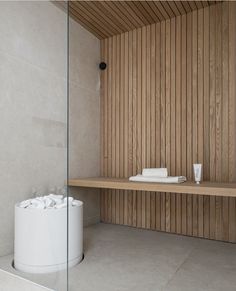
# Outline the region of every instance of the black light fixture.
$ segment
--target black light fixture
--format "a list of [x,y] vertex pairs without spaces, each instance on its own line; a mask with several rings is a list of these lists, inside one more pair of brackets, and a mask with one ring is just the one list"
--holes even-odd
[[104,62],[102,62],[99,64],[99,68],[102,70],[105,70],[107,66],[108,65]]

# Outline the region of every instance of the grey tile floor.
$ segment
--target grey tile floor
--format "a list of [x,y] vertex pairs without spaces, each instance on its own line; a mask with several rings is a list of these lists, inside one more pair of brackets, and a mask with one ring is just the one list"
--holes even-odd
[[[236,291],[236,244],[232,244],[187,237],[152,231],[137,229],[123,226],[104,224],[98,224],[85,229],[84,238],[85,258],[83,262],[75,267],[70,269],[69,274],[70,291],[188,291]],[[38,283],[58,291],[65,291],[65,285],[66,275],[64,271],[60,273],[43,275],[29,275],[23,274],[24,277]],[[20,274],[10,267],[11,256],[0,258],[0,268],[4,269],[19,275]]]

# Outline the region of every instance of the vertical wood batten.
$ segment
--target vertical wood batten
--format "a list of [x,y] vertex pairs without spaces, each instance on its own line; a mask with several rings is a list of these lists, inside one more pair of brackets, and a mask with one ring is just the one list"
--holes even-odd
[[[165,166],[169,169],[171,169],[171,90],[170,92],[171,84],[171,29],[170,20],[166,20],[166,30],[165,34],[166,38],[165,63],[165,76],[166,74],[165,81],[165,95],[166,121],[165,126],[166,124],[165,133],[166,131],[165,140]],[[165,197],[166,201],[165,210],[166,215],[165,222],[166,222],[165,229],[168,232],[170,232],[171,211],[170,194],[170,193],[165,193]]]
[[[150,130],[151,124],[151,90],[151,39],[151,29],[150,24],[147,28],[146,49],[147,49],[146,56],[147,61],[146,66],[146,104],[147,108],[146,121],[146,132],[147,130],[146,139],[146,167],[150,167],[151,165],[151,157],[150,153],[151,141],[151,134]],[[150,192],[146,192],[146,210],[145,208],[146,216],[146,228],[150,230],[151,224],[151,194]]]
[[[111,65],[112,83],[111,82],[112,90],[111,100],[112,104],[112,113],[111,118],[112,116],[112,123],[111,121],[112,127],[112,137],[111,135],[112,143],[112,154],[111,158],[112,170],[111,176],[115,178],[116,172],[116,139],[115,141],[116,135],[116,125],[115,121],[116,103],[115,96],[116,90],[116,47],[117,43],[116,40],[116,36],[112,37],[112,61]],[[115,224],[116,215],[115,210],[116,212],[116,194],[115,190],[111,190],[112,207],[111,214],[111,222]]]
[[[117,35],[118,36],[115,36],[116,40],[115,53],[115,65],[114,69],[115,73],[115,117],[115,149],[116,147],[115,154],[115,175],[116,177],[120,177],[120,142],[119,143],[120,137],[120,126],[119,122],[120,118],[119,114],[120,112],[120,83],[121,79],[120,66],[121,44],[121,35]],[[120,191],[118,190],[114,190],[115,209],[115,213],[114,217],[115,219],[115,223],[119,224],[119,213],[120,195]]]
[[[236,128],[236,86],[235,82],[236,68],[236,57],[235,53],[236,43],[236,17],[235,19],[236,11],[236,2],[229,2],[229,61],[229,120],[229,181],[236,181],[236,170],[235,172],[236,164],[236,134],[235,136]],[[229,198],[229,241],[234,242],[236,241],[236,207],[235,198]]]
[[[204,104],[203,100],[204,88],[204,73],[203,60],[204,40],[204,36],[203,32],[204,26],[203,9],[201,9],[197,11],[198,13],[198,20],[197,43],[198,50],[197,55],[197,75],[198,99],[197,114],[198,130],[197,134],[198,152],[198,162],[204,165],[204,109]],[[204,208],[203,201],[203,197],[201,194],[198,198],[198,218],[197,216],[198,224],[198,236],[203,238],[203,228],[204,230],[203,221],[203,212]]]
[[[222,152],[221,159],[222,159],[221,164],[222,170],[221,181],[229,181],[229,169],[228,165],[229,161],[229,151],[228,153],[229,145],[229,123],[228,119],[229,103],[229,58],[228,60],[229,54],[229,6],[228,2],[222,3],[222,25],[221,29],[222,37],[222,126],[222,137],[221,144],[222,142],[221,148]],[[229,239],[229,198],[225,196],[222,200],[222,217],[223,215],[222,222],[222,239],[228,241]]]
[[[137,173],[140,173],[142,168],[141,159],[141,150],[142,136],[141,138],[142,133],[141,129],[142,123],[142,92],[142,84],[141,80],[142,76],[141,71],[142,73],[142,29],[140,28],[138,29],[137,30],[137,100],[138,98],[136,105],[137,103],[137,136],[136,145],[137,149],[136,153],[137,157],[137,167],[136,169]],[[137,191],[137,227],[141,227],[142,225],[142,193],[139,191]]]
[[[137,30],[134,30],[133,32],[129,34],[129,65],[130,63],[129,72],[129,77],[131,72],[131,74],[132,78],[129,84],[129,103],[132,104],[132,109],[130,107],[129,114],[129,119],[133,121],[130,124],[130,139],[132,139],[132,142],[130,141],[132,153],[131,159],[132,161],[132,169],[130,169],[129,175],[135,175],[137,167],[136,151],[137,147],[136,145],[137,135]],[[137,226],[137,191],[133,191],[132,204],[132,224],[133,226]]]
[[[157,136],[156,127],[155,117],[156,113],[156,83],[155,85],[156,77],[156,25],[154,24],[152,25],[151,26],[151,40],[150,49],[151,49],[150,53],[151,77],[150,75],[151,80],[150,89],[150,123],[151,121],[150,128],[150,167],[155,167],[156,163],[156,134]],[[151,217],[150,228],[154,230],[156,227],[156,194],[157,193],[153,192],[149,195],[151,195],[150,199],[151,207]]]
[[[105,159],[104,144],[106,142],[105,135],[105,111],[104,113],[105,107],[105,100],[104,102],[105,96],[105,89],[107,85],[104,79],[104,74],[100,73],[101,84],[100,89],[101,93],[100,106],[101,113],[100,120],[101,133],[101,137],[100,158],[101,156],[100,171],[102,176],[105,176],[105,167],[104,163]],[[106,209],[106,203],[105,199],[106,191],[101,190],[100,193],[100,200],[101,198],[100,207],[100,215],[101,221],[106,221],[105,213]],[[101,41],[100,50],[101,58],[104,59],[105,57],[105,50],[104,45],[105,47],[105,40]]]
[[[108,176],[111,177],[112,175],[112,125],[112,50],[113,52],[112,43],[112,38],[109,38],[108,41],[108,70],[107,68],[108,74],[108,120],[108,137],[104,137],[108,139]],[[107,190],[108,199],[107,204],[108,204],[107,215],[107,222],[111,222],[112,220],[112,192],[111,190]]]
[[[215,27],[216,22],[215,5],[210,7],[210,16],[209,14],[210,20],[210,40],[209,38],[210,44],[210,78],[209,82],[210,90],[210,97],[209,95],[210,101],[210,179],[211,181],[215,181],[216,177],[215,146],[215,90],[215,86],[216,88],[215,79],[215,61],[216,63],[215,56],[215,36],[216,32]],[[215,214],[216,208],[215,201],[215,197],[210,197],[210,238],[213,239],[215,238],[215,222],[216,218]]]
[[[222,34],[221,30],[222,26],[222,12],[221,5],[216,5],[216,37],[215,41],[216,47],[216,72],[215,76],[216,80],[215,79],[216,84],[215,109],[216,115],[215,113],[216,137],[216,181],[221,181],[221,173],[222,175],[221,166],[221,151],[222,129],[221,125],[222,119],[221,113],[222,105],[222,48]],[[222,239],[222,197],[216,196],[216,239]]]
[[[146,73],[147,67],[147,45],[146,47],[147,41],[147,26],[141,28],[142,34],[142,60],[141,81],[142,87],[141,91],[142,95],[141,96],[142,100],[141,111],[141,119],[142,125],[141,130],[141,138],[142,142],[141,147],[141,158],[142,156],[141,163],[141,168],[147,167],[146,166],[146,149],[147,127],[146,120],[147,100],[146,96],[147,92]],[[141,193],[142,201],[141,199],[142,219],[142,227],[145,228],[146,224],[146,192],[142,191]]]
[[[181,18],[181,109],[182,113],[181,124],[181,164],[181,174],[187,177],[187,56],[187,25],[186,27],[187,21],[187,16],[183,15]],[[182,193],[181,198],[181,227],[177,225],[177,233],[181,233],[185,235],[187,234],[187,195]]]
[[[192,115],[192,120],[193,124],[192,131],[192,157],[193,163],[197,163],[198,161],[198,145],[198,135],[197,137],[199,124],[198,123],[198,89],[197,85],[198,78],[198,74],[197,70],[198,66],[198,41],[197,36],[198,36],[197,32],[198,24],[198,12],[197,10],[192,13],[192,33],[191,31],[192,39]],[[196,236],[198,235],[198,197],[197,195],[193,195],[192,200],[192,206],[193,204],[192,213],[192,227],[193,235]]]
[[[204,145],[203,161],[204,167],[203,178],[210,181],[210,116],[209,87],[209,71],[210,63],[209,54],[210,48],[209,35],[210,31],[209,26],[210,25],[209,20],[209,9],[208,7],[203,9],[204,37],[203,44],[204,42],[203,61],[203,73],[204,79],[203,88],[204,118],[204,137],[203,135]],[[209,239],[210,235],[210,196],[204,196],[203,217],[203,224],[204,232],[203,236]]]
[[[187,177],[188,179],[192,179],[192,85],[191,87],[192,81],[192,14],[187,14]],[[187,198],[187,235],[192,235],[192,212],[193,208],[192,205],[192,195],[188,195]]]
[[[182,87],[182,30],[182,19],[179,15],[176,18],[176,29],[175,27],[176,35],[176,40],[175,38],[176,46],[176,61],[175,76],[176,80],[175,85],[175,99],[176,97],[175,104],[175,140],[172,141],[175,142],[175,164],[174,175],[182,175],[182,149],[181,151],[182,145],[182,105],[181,101]],[[181,233],[182,223],[181,224],[182,208],[182,194],[176,192],[175,197],[175,205],[176,211],[175,210],[176,219],[175,226],[176,228],[174,232]]]
[[[170,74],[171,75],[170,82],[170,158],[171,162],[170,169],[170,174],[175,173],[176,167],[176,142],[177,136],[179,133],[178,131],[176,136],[175,134],[176,132],[176,118],[175,114],[176,110],[176,98],[175,94],[176,90],[176,82],[177,74],[175,66],[176,64],[176,51],[177,47],[176,42],[179,36],[176,32],[176,19],[172,17],[171,22],[171,30],[170,34],[171,40],[170,47],[171,45],[170,52],[171,57],[170,64],[171,69]],[[170,229],[171,233],[176,231],[176,212],[179,208],[176,208],[176,196],[173,192],[173,194],[170,194]]]
[[[193,178],[192,163],[197,162],[203,163],[204,180],[219,181],[236,181],[236,136],[236,94],[235,90],[236,58],[235,54],[236,42],[236,10],[234,2],[223,2],[165,21],[131,31],[102,41],[101,55],[108,64],[107,70],[101,78],[101,110],[102,114],[101,123],[102,131],[101,168],[103,176],[126,177],[140,173],[143,167],[167,167],[171,175],[186,175],[189,180]],[[101,196],[101,217],[102,221],[122,224],[214,239],[236,242],[236,207],[235,198],[199,196],[195,195],[128,191],[104,190]]]
[[[165,168],[166,164],[166,149],[165,144],[166,140],[165,133],[166,114],[165,97],[166,97],[165,93],[165,84],[166,80],[165,71],[165,63],[166,53],[165,55],[166,47],[166,38],[165,40],[166,33],[166,24],[165,22],[161,22],[160,41],[160,48],[161,60],[160,64],[161,76],[160,94],[161,99],[160,108],[160,117],[161,115],[160,122],[160,132],[161,150],[160,148],[161,156],[160,166]],[[161,220],[161,230],[165,231],[166,229],[166,216],[165,197],[165,193],[160,193],[161,204],[160,211],[161,212],[160,216]]]
[[[161,25],[162,24],[159,23],[155,24],[155,59],[156,57],[155,66],[155,103],[155,123],[156,129],[155,134],[156,132],[155,145],[155,158],[156,166],[159,167],[161,166],[161,109],[160,111],[161,105]],[[156,210],[155,220],[156,224],[156,229],[159,230],[161,229],[161,193],[156,193],[156,202],[155,206]]]

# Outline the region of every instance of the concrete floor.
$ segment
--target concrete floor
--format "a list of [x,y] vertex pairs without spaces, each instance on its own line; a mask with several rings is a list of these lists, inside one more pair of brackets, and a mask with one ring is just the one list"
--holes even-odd
[[[236,291],[236,244],[232,244],[193,238],[152,231],[138,229],[122,226],[103,224],[98,224],[85,229],[85,257],[84,262],[69,270],[69,279],[70,291],[189,291]],[[48,287],[53,290],[62,291],[66,291],[66,272],[46,275],[30,275],[22,274],[25,278]],[[0,268],[18,275],[21,274],[10,267],[11,256],[0,258]]]

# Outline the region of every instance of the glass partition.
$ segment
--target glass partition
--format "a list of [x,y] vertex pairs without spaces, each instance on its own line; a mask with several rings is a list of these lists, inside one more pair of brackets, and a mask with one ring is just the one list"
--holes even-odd
[[74,252],[71,257],[68,251],[68,235],[67,218],[76,219],[80,214],[75,211],[76,206],[70,211],[68,204],[73,202],[67,199],[66,181],[68,176],[68,85],[68,21],[66,8],[57,3],[49,1],[0,1],[0,82],[1,86],[0,95],[0,130],[1,134],[0,145],[0,193],[1,197],[0,210],[0,275],[7,279],[1,282],[2,290],[24,290],[39,290],[36,284],[41,285],[53,290],[67,290],[67,267],[76,263],[79,259]]

